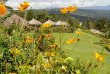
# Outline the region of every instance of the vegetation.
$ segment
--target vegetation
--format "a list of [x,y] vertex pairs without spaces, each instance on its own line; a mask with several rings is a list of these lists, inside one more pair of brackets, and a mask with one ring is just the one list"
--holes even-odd
[[[13,13],[14,13],[20,16],[26,20],[29,21],[34,18],[42,22],[43,23],[48,20],[50,19],[54,21],[59,21],[57,20],[65,21],[70,26],[66,27],[62,26],[55,27],[51,27],[51,23],[43,24],[39,27],[27,26],[23,23],[24,24],[17,24],[13,23],[8,26],[0,25],[0,73],[3,74],[39,74],[37,73],[44,74],[95,74],[100,73],[104,74],[106,73],[110,73],[109,69],[110,67],[108,67],[110,60],[109,52],[108,52],[110,47],[110,43],[109,39],[110,35],[109,29],[110,30],[109,25],[110,27],[110,21],[105,18],[101,18],[96,21],[89,19],[88,20],[84,22],[80,22],[79,19],[75,19],[75,18],[71,16],[73,12],[77,10],[77,8],[75,5],[74,7],[70,6],[67,8],[60,9],[61,13],[59,14],[54,13],[49,14],[47,10],[41,10],[43,11],[36,10],[36,12],[35,13],[32,9],[28,10],[26,9],[30,6],[30,2],[25,2],[22,4],[18,8],[20,11],[15,11],[9,7],[6,7],[10,9],[11,13],[5,17],[0,18],[1,24],[8,17]],[[93,29],[97,29],[102,32],[102,34],[100,39],[94,35],[100,36],[96,34],[92,35],[84,32],[83,31],[89,29],[87,30]],[[6,9],[2,2],[1,6],[2,4],[1,10],[5,10],[4,12],[0,11],[1,12],[0,16],[6,13]],[[103,47],[100,46],[95,43],[100,43]],[[104,50],[105,47],[108,51]],[[102,38],[101,43],[100,40]],[[25,12],[21,12],[21,11],[23,11]]]

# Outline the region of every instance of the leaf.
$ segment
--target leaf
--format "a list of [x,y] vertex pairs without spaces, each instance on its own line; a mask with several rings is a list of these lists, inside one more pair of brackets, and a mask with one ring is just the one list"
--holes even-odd
[[78,70],[74,71],[78,74],[81,74],[80,70]]
[[65,60],[64,58],[64,63],[70,62],[71,64],[73,62],[73,58],[69,57],[68,56]]

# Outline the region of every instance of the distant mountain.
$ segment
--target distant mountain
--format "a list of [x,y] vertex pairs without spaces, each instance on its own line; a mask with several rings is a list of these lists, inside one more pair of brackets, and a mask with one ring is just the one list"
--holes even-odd
[[[80,20],[81,21],[86,21],[88,18],[94,20],[98,20],[100,18],[104,17],[109,20],[110,20],[110,10],[98,10],[84,9],[78,9],[78,10],[69,14],[69,15],[74,17]],[[47,10],[49,14],[54,13],[58,14],[59,16],[60,12],[61,14],[60,9],[50,9],[52,10]]]
[[100,10],[110,10],[110,5],[106,6],[96,6],[84,7],[78,7],[81,9],[87,9]]

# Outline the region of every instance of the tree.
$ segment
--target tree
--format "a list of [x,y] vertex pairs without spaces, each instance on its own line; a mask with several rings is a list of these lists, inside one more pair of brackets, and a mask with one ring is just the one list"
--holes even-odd
[[31,8],[29,11],[28,9],[26,16],[26,20],[29,21],[33,19],[34,17],[34,12]]
[[36,10],[34,17],[37,21],[38,20],[38,16],[40,12],[38,11],[40,10]]
[[55,22],[57,22],[59,19],[58,15],[55,13],[53,13],[49,15],[49,19]]
[[95,22],[92,20],[88,19],[87,22],[87,28],[90,29],[94,29],[95,27]]
[[61,13],[59,16],[59,20],[64,21],[66,21],[66,16],[68,15]]
[[38,20],[42,22],[42,23],[46,22],[49,18],[49,17],[46,10],[44,8],[43,12],[39,12],[36,17],[37,19]]
[[109,21],[105,18],[101,18],[97,20],[99,21],[96,22],[96,29],[100,30],[101,31],[105,28],[104,25],[105,24],[109,24]]
[[23,18],[24,18],[25,14],[25,12],[13,10],[13,14],[14,13]]

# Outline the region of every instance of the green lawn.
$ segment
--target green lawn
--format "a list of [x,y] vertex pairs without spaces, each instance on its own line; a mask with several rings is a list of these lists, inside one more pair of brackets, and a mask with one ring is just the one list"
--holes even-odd
[[[93,35],[86,33],[82,33],[84,34],[79,35],[80,40],[78,44],[74,50],[72,50],[74,47],[76,43],[76,42],[72,44],[67,45],[65,41],[66,40],[70,39],[68,38],[74,38],[72,37],[77,38],[78,35],[73,33],[53,33],[54,38],[55,36],[56,41],[54,42],[58,42],[60,45],[60,40],[61,42],[61,43],[63,46],[63,51],[64,49],[67,53],[70,52],[69,55],[75,59],[77,59],[77,57],[78,57],[83,60],[86,61],[88,61],[91,57],[91,61],[92,63],[96,63],[96,61],[97,61],[92,54],[94,52],[98,52],[100,54],[102,51],[103,47],[97,44],[93,44],[91,43],[97,42],[101,41],[99,40],[101,39]],[[104,62],[100,62],[99,65],[103,67],[101,69],[100,69],[98,74],[106,74],[110,73],[110,52],[106,51],[106,50],[105,48],[102,55],[104,56]],[[70,51],[71,49],[71,53]],[[102,65],[103,63],[103,66]]]

